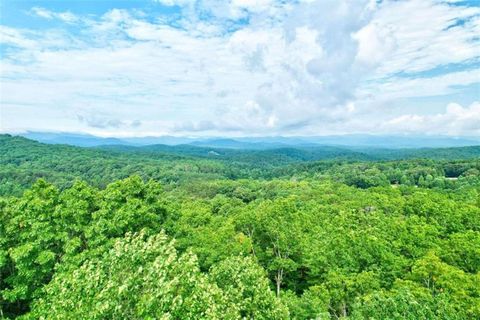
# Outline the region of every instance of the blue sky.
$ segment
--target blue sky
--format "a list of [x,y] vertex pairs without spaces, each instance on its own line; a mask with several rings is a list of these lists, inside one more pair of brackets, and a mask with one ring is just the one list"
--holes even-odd
[[321,135],[358,133],[383,134],[435,134],[461,136],[480,136],[480,1],[430,0],[393,1],[347,0],[235,0],[75,1],[7,1],[0,2],[0,132],[41,131],[83,132],[104,136],[184,135],[195,136]]

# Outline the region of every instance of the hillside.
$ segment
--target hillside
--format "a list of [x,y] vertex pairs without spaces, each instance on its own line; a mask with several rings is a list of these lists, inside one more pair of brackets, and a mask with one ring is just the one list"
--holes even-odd
[[[352,150],[330,146],[303,148],[283,148],[263,150],[207,148],[188,145],[169,146],[157,145],[138,147],[118,145],[89,148],[83,148],[65,145],[56,145],[44,144],[16,136],[0,135],[0,194],[18,194],[25,188],[31,185],[39,178],[44,178],[62,188],[70,186],[75,179],[82,179],[102,188],[112,181],[136,174],[146,179],[152,179],[166,183],[183,184],[196,179],[240,179],[257,178],[266,179],[297,176],[310,177],[324,174],[350,184],[364,185],[356,181],[351,175],[363,177],[370,168],[374,168],[382,175],[372,174],[376,177],[366,185],[399,183],[402,176],[392,171],[409,169],[407,177],[412,183],[418,183],[419,171],[430,172],[433,177],[458,177],[470,169],[479,167],[480,147],[469,147],[438,149],[360,149]],[[345,173],[338,177],[340,171]]]
[[[0,317],[27,319],[57,318],[128,319],[158,318],[170,314],[179,319],[346,319],[476,319],[480,314],[479,301],[480,193],[480,164],[478,147],[442,149],[396,150],[351,150],[333,147],[250,150],[158,145],[145,147],[115,146],[92,148],[45,144],[19,137],[1,135],[0,141]],[[376,161],[376,157],[401,159]]]

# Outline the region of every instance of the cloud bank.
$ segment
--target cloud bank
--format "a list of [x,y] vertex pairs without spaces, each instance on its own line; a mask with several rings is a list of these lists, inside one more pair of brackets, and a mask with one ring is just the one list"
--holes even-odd
[[112,8],[103,13],[79,14],[72,11],[57,11],[37,6],[22,14],[45,24],[41,27],[0,25],[1,56],[1,127],[2,131],[35,130],[81,131],[103,135],[160,135],[164,134],[195,135],[312,135],[348,133],[402,133],[406,132],[460,135],[480,135],[479,120],[480,7],[433,0],[391,1],[286,1],[264,0],[200,1],[158,0],[148,4],[156,10]]

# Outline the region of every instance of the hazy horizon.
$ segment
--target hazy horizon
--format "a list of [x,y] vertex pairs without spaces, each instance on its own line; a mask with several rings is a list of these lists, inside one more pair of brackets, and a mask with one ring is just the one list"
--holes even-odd
[[470,135],[454,135],[444,134],[414,133],[410,132],[404,133],[364,133],[358,132],[330,134],[307,135],[295,134],[266,134],[244,135],[240,134],[234,135],[215,135],[187,134],[166,133],[155,135],[147,135],[141,134],[137,135],[133,135],[117,133],[112,135],[99,133],[100,134],[78,131],[54,131],[19,130],[17,131],[0,131],[0,134],[6,134],[22,136],[30,134],[37,134],[73,136],[88,136],[105,139],[112,138],[120,139],[151,138],[173,137],[178,138],[220,139],[244,139],[267,138],[317,138],[340,137],[400,137],[398,138],[406,137],[435,138],[458,139],[469,139],[480,140],[480,136]]
[[75,146],[88,147],[111,145],[138,146],[137,147],[156,145],[176,146],[183,145],[212,148],[255,149],[262,150],[284,148],[307,148],[316,149],[324,147],[343,147],[348,149],[367,148],[398,149],[407,148],[444,148],[457,147],[480,146],[480,137],[458,137],[452,136],[407,134],[401,135],[383,135],[361,134],[332,135],[316,136],[232,136],[228,137],[222,136],[181,136],[177,135],[149,136],[98,136],[82,133],[42,132],[31,132],[27,132],[12,134],[16,136],[21,136],[31,140],[49,144],[67,144]]

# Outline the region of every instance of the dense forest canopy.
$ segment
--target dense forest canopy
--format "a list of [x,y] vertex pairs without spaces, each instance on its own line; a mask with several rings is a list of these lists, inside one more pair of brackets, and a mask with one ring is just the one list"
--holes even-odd
[[91,148],[41,144],[24,138],[1,135],[0,143],[0,319],[385,319],[480,319],[480,147],[390,150],[330,148],[285,148],[265,150],[238,150],[185,146],[151,146],[139,148],[118,146]]

